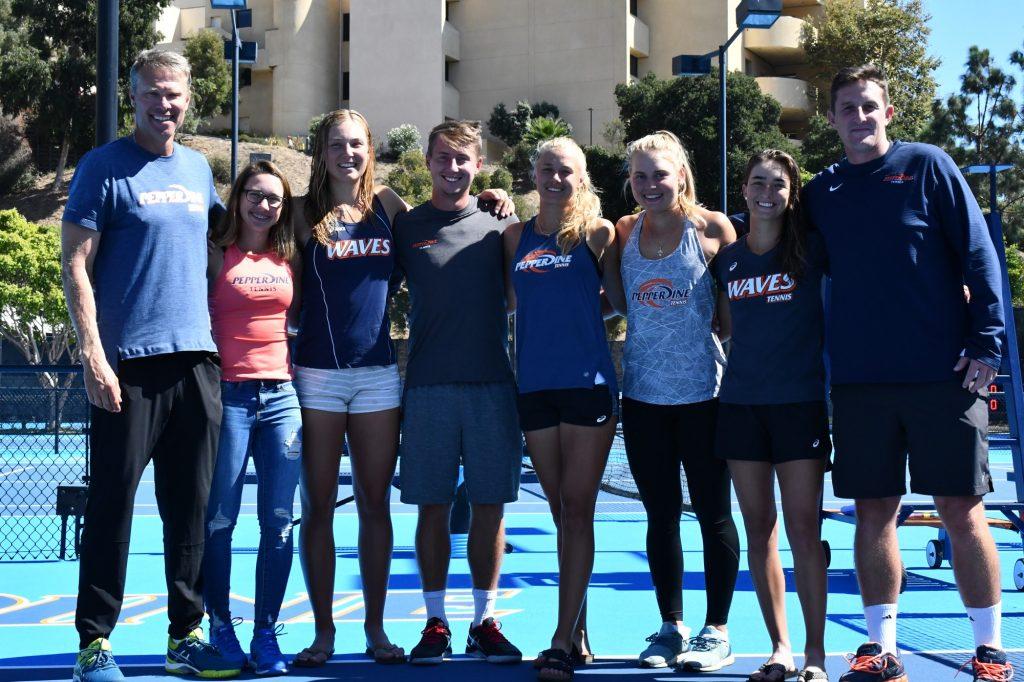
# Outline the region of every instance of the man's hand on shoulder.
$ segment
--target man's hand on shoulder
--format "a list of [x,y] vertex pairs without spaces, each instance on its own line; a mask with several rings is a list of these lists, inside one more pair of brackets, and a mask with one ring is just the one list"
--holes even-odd
[[482,191],[477,197],[481,210],[485,210],[500,220],[503,220],[515,214],[515,206],[513,201],[509,195],[505,190],[498,188],[493,188]]

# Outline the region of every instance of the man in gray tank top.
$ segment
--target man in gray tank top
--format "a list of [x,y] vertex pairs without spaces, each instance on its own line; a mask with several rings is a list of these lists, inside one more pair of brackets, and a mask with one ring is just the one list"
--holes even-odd
[[481,166],[479,124],[451,120],[434,128],[429,137],[427,159],[433,182],[432,200],[396,218],[394,234],[398,267],[404,271],[411,297],[409,361],[407,366],[400,449],[402,502],[419,505],[416,545],[428,622],[409,660],[415,664],[437,664],[451,654],[451,633],[443,607],[450,559],[449,519],[462,465],[467,495],[472,507],[468,555],[475,610],[465,653],[497,663],[518,663],[522,653],[503,636],[493,615],[504,545],[503,504],[517,499],[523,443],[517,421],[515,385],[506,350],[508,334],[503,271],[502,231],[516,216],[500,220],[479,210],[468,189]]

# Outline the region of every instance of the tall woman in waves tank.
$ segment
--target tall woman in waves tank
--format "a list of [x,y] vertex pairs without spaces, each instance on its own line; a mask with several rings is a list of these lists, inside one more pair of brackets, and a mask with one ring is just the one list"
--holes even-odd
[[[693,177],[684,148],[673,133],[660,131],[631,143],[627,150],[631,189],[643,212],[620,219],[616,227],[615,267],[621,274],[621,282],[612,281],[607,293],[615,308],[628,317],[624,357],[623,432],[629,464],[648,517],[647,554],[662,624],[638,659],[641,666],[659,667],[678,664],[693,670],[716,670],[733,662],[726,627],[738,569],[738,536],[731,512],[729,475],[725,463],[713,455],[719,384],[725,363],[722,347],[712,329],[715,295],[709,264],[721,248],[735,240],[735,232],[725,215],[697,206]],[[680,464],[685,471],[691,501],[703,537],[707,611],[703,629],[693,638],[683,623],[682,587],[683,563],[679,524],[683,500],[679,474]]]
[[224,217],[212,232],[209,253],[210,310],[213,334],[221,358],[223,415],[216,461],[206,516],[206,537],[203,561],[203,598],[211,623],[210,640],[235,667],[244,668],[248,660],[236,636],[229,605],[232,536],[239,515],[247,465],[252,457],[258,481],[257,513],[260,531],[255,580],[254,629],[250,648],[252,666],[257,674],[282,674],[289,670],[278,646],[275,629],[292,564],[293,548],[291,516],[274,510],[291,508],[300,472],[301,439],[299,405],[293,386],[287,335],[287,315],[293,301],[293,277],[290,262],[294,254],[288,181],[274,164],[264,161],[244,168],[233,185]]
[[826,258],[820,234],[805,231],[799,199],[801,172],[791,156],[775,149],[755,154],[747,164],[742,190],[750,215],[750,233],[724,248],[711,266],[719,286],[718,302],[722,336],[732,335],[729,360],[721,388],[716,453],[728,461],[749,541],[748,560],[759,602],[772,645],[772,656],[748,678],[753,682],[779,682],[797,673],[785,618],[785,581],[778,553],[778,533],[773,479],[778,476],[785,526],[793,554],[796,582],[806,630],[804,669],[800,673],[801,682],[828,679],[824,669],[824,633],[827,584],[824,554],[820,539],[819,508],[824,472],[831,451],[825,393],[823,354],[824,325],[821,287]]
[[584,602],[594,560],[594,517],[597,492],[615,430],[617,386],[601,311],[600,293],[604,259],[613,246],[613,225],[600,217],[600,204],[590,182],[583,152],[570,138],[558,138],[540,144],[534,158],[534,176],[540,199],[539,213],[533,220],[508,226],[504,234],[510,308],[516,311],[516,351],[519,417],[534,467],[549,503],[557,531],[559,563],[559,593],[557,622],[550,648],[536,657],[540,680],[562,680],[571,678],[574,649],[578,661],[586,650]]
[[400,381],[387,310],[389,284],[394,268],[391,225],[395,215],[407,206],[389,187],[374,187],[374,149],[367,121],[354,110],[340,110],[329,113],[315,133],[309,192],[297,201],[295,231],[302,252],[301,323],[295,352],[296,378],[304,431],[300,549],[315,625],[315,641],[295,658],[296,666],[320,666],[333,654],[335,629],[332,617],[335,568],[333,522],[341,454],[347,434],[359,524],[358,551],[366,614],[364,624],[367,652],[379,662],[403,662],[405,652],[390,642],[382,626],[393,539],[389,505],[391,483],[396,465],[399,423]]

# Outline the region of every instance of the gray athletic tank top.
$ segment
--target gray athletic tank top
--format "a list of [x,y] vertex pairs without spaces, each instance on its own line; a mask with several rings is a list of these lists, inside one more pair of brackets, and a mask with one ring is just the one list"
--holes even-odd
[[694,225],[688,219],[685,223],[679,247],[661,259],[647,259],[639,252],[639,240],[645,216],[641,213],[624,249],[621,261],[621,275],[627,299],[627,329],[623,361],[624,377],[623,395],[634,400],[661,405],[674,405],[701,402],[717,396],[726,361],[721,344],[711,327],[715,303],[715,289]]

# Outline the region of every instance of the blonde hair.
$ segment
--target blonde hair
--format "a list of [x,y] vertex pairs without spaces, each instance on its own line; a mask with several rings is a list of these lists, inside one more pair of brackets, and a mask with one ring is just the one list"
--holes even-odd
[[631,166],[633,156],[640,152],[651,154],[658,153],[662,154],[683,172],[684,182],[679,191],[677,200],[679,206],[686,218],[694,222],[704,223],[702,218],[698,214],[696,209],[699,205],[696,198],[695,181],[686,150],[679,139],[674,133],[664,130],[660,130],[629,143],[626,148],[627,164]]
[[586,230],[595,220],[601,217],[600,200],[594,188],[586,166],[586,156],[577,143],[569,137],[559,137],[540,142],[531,157],[531,161],[535,178],[538,161],[545,152],[568,151],[577,158],[581,177],[580,185],[573,194],[567,213],[562,217],[557,234],[556,242],[564,255],[581,243],[586,242]]
[[364,213],[371,209],[374,195],[375,155],[371,131],[365,117],[355,110],[347,109],[340,109],[328,113],[319,124],[313,139],[311,168],[309,186],[304,208],[304,217],[312,227],[312,235],[320,243],[326,245],[334,222],[334,204],[330,189],[330,182],[325,158],[329,132],[331,128],[345,121],[356,121],[362,125],[366,136],[367,148],[367,161],[363,174],[358,180],[356,209]]
[[436,126],[429,132],[426,157],[431,157],[435,141],[441,136],[453,146],[459,148],[474,147],[479,157],[482,151],[482,142],[481,125],[480,121],[460,120],[447,120]]
[[293,257],[295,246],[291,217],[291,209],[292,197],[289,182],[280,169],[270,161],[259,161],[244,168],[239,174],[231,190],[226,211],[211,235],[212,240],[217,246],[226,247],[237,242],[240,229],[242,204],[246,184],[253,177],[259,175],[269,175],[279,178],[283,188],[281,213],[278,220],[271,228],[268,236],[269,242],[277,255],[284,260],[289,260]]

